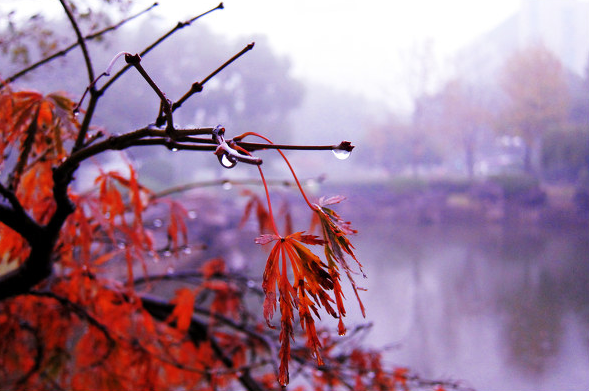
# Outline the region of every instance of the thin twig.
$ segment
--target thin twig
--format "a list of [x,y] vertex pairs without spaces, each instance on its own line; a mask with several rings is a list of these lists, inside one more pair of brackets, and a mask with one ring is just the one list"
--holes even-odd
[[[212,9],[192,18],[184,22],[180,22],[173,28],[155,41],[138,54],[140,57],[144,57],[146,54],[152,50],[162,42],[181,29],[189,25],[193,22],[202,17],[218,9],[223,9],[224,7],[222,2],[218,6]],[[108,80],[102,87],[99,91],[100,93],[104,93],[109,87],[125,73],[132,65],[129,64]]]
[[[79,45],[79,42],[75,42],[63,49],[44,58],[12,75],[5,80],[5,83],[8,84],[18,79],[28,73],[60,57],[64,56]],[[122,20],[115,24],[105,28],[92,34],[86,35],[84,38],[85,41],[89,41],[98,38],[106,33],[117,29],[126,23],[149,11],[159,4],[155,3],[136,14]]]
[[216,75],[229,65],[240,57],[248,51],[253,49],[255,43],[253,41],[235,55],[228,60],[214,71],[206,77],[200,82],[196,82],[191,86],[190,90],[183,95],[179,100],[172,105],[172,110],[175,110],[180,107],[188,98],[194,94],[202,91],[205,83],[207,83],[210,79]]
[[132,55],[130,54],[125,54],[125,61],[136,68],[137,70],[150,86],[156,93],[160,99],[161,105],[161,110],[164,114],[166,119],[166,134],[172,139],[176,139],[178,136],[174,128],[172,114],[172,106],[171,102],[161,90],[145,70],[141,64],[141,58],[139,54]]
[[78,43],[81,47],[86,65],[86,66],[90,84],[95,78],[92,64],[88,49],[86,44],[85,39],[81,32],[72,12],[69,7],[64,0],[59,0],[67,16],[71,23],[77,37]]
[[[169,188],[152,195],[152,199],[156,199],[166,197],[170,195],[187,191],[198,188],[213,187],[229,184],[238,186],[243,185],[248,185],[261,186],[262,184],[261,180],[257,179],[217,179],[214,180],[190,183]],[[297,186],[295,182],[287,180],[275,179],[266,180],[268,185],[277,186],[292,187]],[[324,175],[316,178],[310,178],[304,181],[305,182],[322,183],[325,179]]]
[[37,130],[37,122],[39,114],[39,109],[38,107],[27,129],[26,137],[21,148],[21,152],[18,159],[15,167],[10,174],[9,179],[9,190],[14,191],[16,190],[20,181],[20,178],[26,166],[30,152],[31,152]]

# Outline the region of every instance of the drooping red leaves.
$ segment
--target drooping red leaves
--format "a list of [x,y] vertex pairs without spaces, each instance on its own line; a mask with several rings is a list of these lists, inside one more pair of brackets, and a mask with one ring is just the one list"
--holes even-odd
[[[317,335],[314,317],[320,318],[317,308],[323,306],[330,315],[338,316],[331,306],[333,301],[327,292],[336,289],[331,275],[322,261],[305,246],[325,243],[313,235],[303,235],[300,231],[283,238],[275,235],[263,235],[257,239],[257,243],[264,244],[276,241],[269,255],[263,277],[263,288],[265,293],[264,310],[264,316],[269,326],[276,309],[276,303],[278,298],[281,317],[280,323],[281,327],[279,339],[281,343],[279,377],[280,384],[285,385],[289,382],[288,364],[290,357],[290,344],[294,337],[293,321],[294,315],[293,309],[297,308],[301,326],[307,337],[307,345],[313,352],[319,365],[323,364],[320,353],[321,345]],[[292,274],[292,284],[289,278],[289,269]]]
[[[342,219],[335,211],[327,206],[341,202],[345,198],[340,196],[336,196],[329,198],[321,198],[317,204],[314,204],[314,213],[312,225],[312,229],[317,225],[320,227],[322,235],[325,241],[324,251],[330,270],[334,275],[334,279],[339,286],[339,278],[338,266],[344,270],[353,289],[363,315],[365,318],[365,309],[358,293],[358,288],[352,276],[354,272],[349,265],[346,259],[346,255],[352,257],[356,262],[360,272],[364,275],[361,264],[357,259],[354,253],[354,248],[347,236],[358,232],[351,228],[351,223]],[[343,295],[338,295],[342,289],[335,291],[340,319],[345,313],[343,306]],[[340,322],[339,329],[340,334],[345,333],[345,329]]]

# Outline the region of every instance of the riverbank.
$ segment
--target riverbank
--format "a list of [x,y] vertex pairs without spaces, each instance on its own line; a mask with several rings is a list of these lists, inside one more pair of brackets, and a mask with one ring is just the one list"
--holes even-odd
[[546,226],[569,226],[580,227],[589,226],[589,207],[586,193],[579,192],[575,187],[568,185],[542,183],[532,178],[523,176],[504,176],[477,180],[436,179],[432,180],[413,178],[395,178],[385,181],[352,184],[326,185],[322,191],[346,195],[350,201],[341,206],[346,209],[346,216],[364,217],[385,215],[392,221],[417,224],[471,223],[528,224],[538,224]]

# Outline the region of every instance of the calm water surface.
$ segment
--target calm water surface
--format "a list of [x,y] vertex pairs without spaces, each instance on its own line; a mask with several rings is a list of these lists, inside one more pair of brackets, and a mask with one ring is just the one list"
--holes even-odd
[[[411,367],[424,377],[459,380],[480,391],[495,390],[589,390],[589,233],[584,230],[525,228],[508,228],[501,226],[454,226],[442,225],[420,226],[396,224],[384,218],[354,224],[361,231],[354,241],[359,259],[363,262],[368,279],[358,282],[369,289],[362,296],[367,309],[367,318],[375,324],[368,343],[377,346],[391,343],[399,346],[390,352],[389,359],[397,364]],[[353,295],[348,295],[350,311],[354,312]],[[351,313],[351,320],[361,322],[359,313]]]

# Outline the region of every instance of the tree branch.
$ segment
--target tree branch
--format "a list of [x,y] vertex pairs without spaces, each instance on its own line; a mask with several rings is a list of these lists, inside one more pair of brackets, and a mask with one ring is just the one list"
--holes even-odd
[[[184,94],[179,100],[172,105],[172,109],[173,111],[180,107],[184,102],[194,94],[202,91],[205,83],[206,83],[220,72],[225,68],[244,54],[248,51],[253,49],[255,44],[256,43],[252,42],[239,52],[228,60],[214,71],[206,77],[200,82],[193,83],[189,91]],[[159,117],[155,124],[158,124],[161,120]]]
[[161,102],[161,110],[165,116],[166,122],[166,132],[169,137],[173,139],[177,139],[177,134],[174,127],[172,115],[172,106],[171,102],[147,73],[141,64],[141,57],[137,54],[133,55],[129,54],[125,54],[125,61],[136,68],[137,70],[159,97]]
[[[198,345],[205,340],[209,342],[215,354],[227,368],[233,368],[233,361],[228,357],[224,353],[213,336],[208,333],[206,325],[193,316],[188,330],[188,334],[194,344]],[[141,301],[144,309],[156,319],[163,321],[167,319],[174,308],[174,305],[155,297],[151,296],[143,295]],[[246,390],[251,391],[267,391],[250,375],[249,371],[246,370],[237,377],[239,381]]]
[[[191,25],[191,23],[204,16],[218,9],[223,9],[224,7],[222,2],[218,6],[212,9],[192,18],[184,22],[180,22],[173,28],[144,49],[143,51],[139,53],[139,57],[143,57],[157,46],[168,38],[175,33],[185,27]],[[105,83],[99,91],[102,94],[132,66],[128,63],[125,67],[118,72]]]
[[[9,77],[4,82],[8,84],[18,79],[28,73],[60,57],[64,56],[79,45],[79,42],[75,42],[65,48],[34,63]],[[115,24],[105,28],[92,34],[87,35],[83,38],[86,42],[97,38],[109,32],[117,29],[128,22],[151,10],[159,4],[155,3],[136,14],[122,20]],[[0,88],[1,88],[5,85],[3,84]]]
[[9,177],[9,190],[14,191],[18,186],[22,172],[23,172],[26,166],[30,152],[31,152],[37,130],[37,122],[39,113],[39,109],[38,107],[27,129],[26,137],[21,148],[21,152],[18,159],[15,167],[11,173]]
[[71,23],[77,37],[78,43],[82,50],[86,65],[86,66],[90,84],[95,79],[94,74],[93,67],[85,40],[74,17],[74,16],[70,9],[65,0],[59,0],[67,16]]

